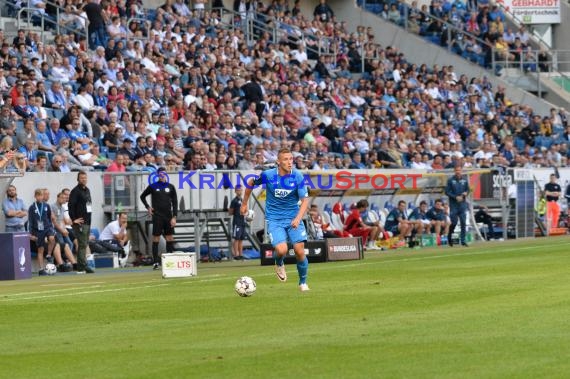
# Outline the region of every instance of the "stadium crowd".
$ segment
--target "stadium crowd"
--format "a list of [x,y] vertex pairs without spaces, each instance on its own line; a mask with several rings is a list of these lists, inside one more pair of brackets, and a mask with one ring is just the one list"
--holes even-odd
[[[438,170],[461,164],[465,168],[502,166],[519,167],[565,166],[570,155],[568,113],[563,109],[552,109],[549,115],[537,115],[528,105],[511,103],[503,87],[493,88],[487,77],[469,78],[451,67],[408,62],[398,48],[378,45],[370,27],[359,26],[352,34],[323,0],[311,16],[302,14],[298,0],[290,7],[286,0],[275,0],[268,6],[256,1],[235,0],[235,28],[223,27],[219,10],[206,10],[203,1],[195,1],[190,5],[181,0],[168,0],[156,10],[145,11],[139,1],[66,1],[64,17],[78,29],[86,28],[80,20],[89,19],[86,39],[71,31],[55,36],[54,43],[43,45],[38,33],[21,29],[12,41],[0,34],[0,88],[2,92],[0,121],[2,161],[0,165],[7,171],[67,171],[83,169],[107,170],[120,155],[124,170],[151,171],[163,165],[170,169],[253,169],[275,161],[277,151],[284,146],[292,149],[299,169],[416,168]],[[262,29],[254,28],[255,38],[250,46],[243,28],[248,17],[280,29],[277,40]],[[317,54],[313,48],[327,40],[329,54]],[[138,19],[127,24],[131,16],[145,17],[147,23]],[[486,17],[488,23],[501,19]]]
[[548,63],[549,58],[545,50],[535,51],[530,44],[530,35],[523,24],[516,31],[505,24],[505,11],[497,4],[490,4],[489,1],[431,0],[429,5],[423,4],[420,8],[415,0],[408,4],[404,2],[394,2],[379,0],[366,0],[361,2],[365,9],[377,14],[386,20],[404,27],[411,32],[422,36],[429,41],[444,47],[448,47],[454,52],[484,67],[491,68],[493,60],[500,62],[498,68],[502,68],[506,61],[518,63],[522,62],[523,69],[527,71],[549,71]]

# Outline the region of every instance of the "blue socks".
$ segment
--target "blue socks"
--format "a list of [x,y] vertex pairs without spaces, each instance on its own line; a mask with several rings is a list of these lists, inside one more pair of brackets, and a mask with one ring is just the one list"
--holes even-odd
[[285,256],[281,257],[278,257],[276,253],[275,254],[275,262],[277,266],[283,266],[284,264],[284,260]]
[[297,268],[299,276],[299,285],[304,284],[306,283],[308,268],[308,260],[306,256],[303,261],[297,261]]

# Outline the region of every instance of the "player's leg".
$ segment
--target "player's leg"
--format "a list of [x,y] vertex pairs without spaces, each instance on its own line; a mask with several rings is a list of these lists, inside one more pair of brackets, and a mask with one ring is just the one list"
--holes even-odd
[[245,238],[245,237],[243,234],[237,241],[237,255],[241,261],[242,258],[243,260],[243,242]]
[[287,242],[287,234],[284,227],[276,223],[270,222],[268,224],[268,234],[269,238],[274,250],[275,258],[275,271],[277,276],[280,281],[284,282],[287,280],[287,276],[284,263],[284,259],[288,249]]
[[236,239],[239,228],[239,226],[235,225],[233,225],[232,228],[232,232],[231,237],[232,241],[231,246],[231,250],[232,258],[235,259],[236,259],[237,255],[237,239]]
[[174,232],[174,227],[172,227],[171,220],[166,218],[164,218],[163,223],[164,221],[163,228],[163,233],[165,237],[166,243],[166,249],[167,253],[173,253],[175,250]]
[[51,247],[51,254],[55,261],[55,263],[58,267],[63,266],[63,260],[61,255],[61,251],[59,243],[55,243],[55,241],[54,236],[49,236],[48,239],[48,249],[49,251],[51,244],[52,246],[51,242],[54,241],[53,247]]
[[159,243],[163,230],[163,224],[161,219],[157,216],[153,216],[153,231],[152,244],[153,266],[153,270],[158,270],[160,266],[159,254]]
[[44,269],[45,268],[44,259],[44,249],[45,251],[43,244],[40,246],[39,238],[36,242],[37,250],[37,255],[39,268],[39,272],[38,272],[40,276],[45,275],[47,275]]
[[459,212],[460,232],[460,241],[461,245],[466,246],[468,246],[466,242],[466,219],[467,213],[466,215],[466,210],[462,210]]
[[70,244],[66,243],[65,243],[61,246],[63,246],[63,251],[65,256],[69,261],[70,263],[74,265],[76,264],[76,260],[71,250]]
[[309,264],[308,259],[305,254],[304,247],[307,237],[307,235],[304,224],[302,221],[296,229],[291,226],[289,226],[287,230],[289,240],[290,240],[293,245],[296,257],[297,263],[297,269],[299,277],[299,289],[302,291],[308,291],[309,289],[307,284],[308,268]]
[[453,245],[452,236],[454,232],[455,228],[457,224],[459,215],[458,216],[458,211],[457,207],[450,207],[450,226],[448,230],[448,244],[451,248]]

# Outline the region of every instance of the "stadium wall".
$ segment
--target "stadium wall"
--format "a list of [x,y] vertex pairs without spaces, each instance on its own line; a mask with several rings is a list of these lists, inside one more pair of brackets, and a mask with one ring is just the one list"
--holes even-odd
[[[204,175],[210,175],[213,179],[212,183],[213,189],[204,181],[200,182],[198,173],[188,176],[189,172],[169,173],[169,180],[177,189],[179,201],[183,199],[186,210],[220,210],[224,208],[225,199],[230,202],[234,195],[233,186],[237,183],[242,183],[244,177],[258,173],[253,171],[247,172],[239,172],[235,171],[228,174],[220,172],[204,172]],[[36,188],[47,188],[50,192],[50,203],[55,202],[57,193],[66,187],[72,189],[76,184],[77,173],[36,173],[32,172],[14,179],[13,184],[18,188],[18,195],[28,207],[34,202],[33,193]],[[342,190],[331,191],[327,194],[313,191],[317,198],[310,199],[321,205],[332,203],[341,200],[345,202],[351,202],[367,196],[372,202],[382,202],[379,206],[383,206],[384,200],[396,198],[414,202],[427,197],[437,196],[436,192],[424,191],[422,196],[416,191],[400,191],[393,193],[389,189],[371,194],[369,189],[371,185],[363,185],[358,189],[352,188],[348,191]],[[107,221],[103,206],[105,202],[105,192],[103,184],[103,174],[99,172],[88,172],[88,186],[91,191],[94,207],[92,226],[102,230]],[[440,177],[436,183],[417,180],[419,187],[445,186],[445,176],[424,170],[344,170],[353,176],[353,180],[358,175],[384,175],[388,177],[395,175],[424,175],[428,177]],[[148,175],[140,175],[136,174],[129,177],[130,185],[134,187],[133,193],[136,198],[133,203],[139,211],[144,212],[144,208],[138,196],[148,184]],[[553,168],[531,169],[531,177],[535,177],[541,188],[548,182],[550,174],[554,172]],[[560,176],[559,183],[564,191],[570,181],[570,168],[560,168],[559,172]],[[249,206],[256,209],[256,214],[261,215],[260,206],[264,206],[264,197],[259,189],[255,189],[254,194],[259,197],[259,204],[252,199]],[[228,175],[232,186],[224,186],[223,175]],[[0,230],[4,230],[4,218],[3,213],[0,219]],[[336,175],[337,171],[327,170],[325,176]],[[257,226],[262,227],[263,217],[256,217],[257,222],[262,222]],[[322,183],[329,183],[328,178],[323,178]],[[316,175],[315,171],[307,171],[308,174]],[[318,181],[313,178],[312,183],[317,185]],[[563,208],[567,205],[562,202]],[[5,198],[4,192],[1,200]]]
[[[553,48],[559,50],[570,50],[570,39],[567,37],[570,36],[570,4],[566,1],[560,1],[561,11],[561,23],[553,25]],[[570,63],[559,64],[559,71],[568,73],[570,70]]]

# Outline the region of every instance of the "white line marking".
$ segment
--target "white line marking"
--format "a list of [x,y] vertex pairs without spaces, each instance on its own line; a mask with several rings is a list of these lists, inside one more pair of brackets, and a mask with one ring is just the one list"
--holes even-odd
[[74,282],[70,283],[62,283],[44,284],[40,285],[40,287],[45,287],[60,286],[79,285],[89,285],[100,284],[104,284],[107,282],[93,282],[79,283]]
[[58,297],[71,296],[90,294],[125,291],[144,288],[150,288],[163,286],[167,286],[169,284],[165,283],[164,284],[148,285],[144,286],[132,287],[127,287],[111,289],[106,289],[91,291],[85,291],[69,293],[57,294],[51,294],[47,295],[26,297],[5,299],[0,299],[4,301],[11,301],[30,300],[45,299]]

